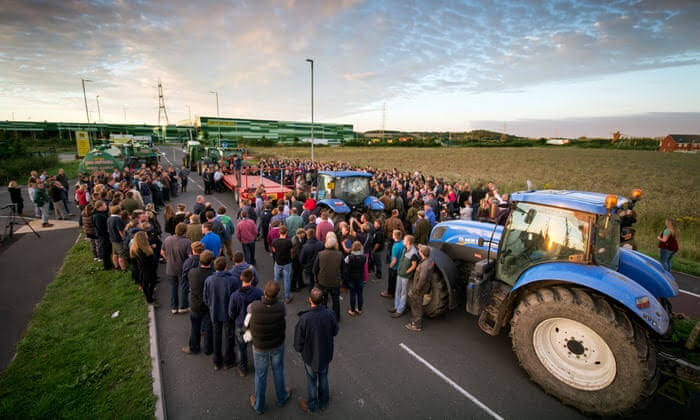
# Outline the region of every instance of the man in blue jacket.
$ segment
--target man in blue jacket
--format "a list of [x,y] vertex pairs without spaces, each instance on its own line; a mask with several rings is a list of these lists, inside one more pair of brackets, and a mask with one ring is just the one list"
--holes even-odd
[[254,276],[252,267],[241,272],[240,277],[242,284],[241,288],[234,292],[231,296],[229,303],[229,316],[234,325],[235,331],[235,340],[237,348],[239,364],[238,365],[238,374],[242,377],[246,376],[248,367],[247,344],[243,337],[245,330],[244,322],[247,314],[249,305],[256,300],[260,300],[263,294],[262,290],[252,285]]
[[233,260],[234,266],[228,271],[231,272],[235,279],[241,280],[241,274],[245,271],[249,269],[252,271],[253,275],[252,286],[257,287],[259,282],[259,278],[256,270],[254,266],[246,262],[242,251],[236,251],[233,256]]
[[318,409],[324,410],[327,406],[329,400],[328,367],[333,355],[334,338],[338,332],[338,324],[334,313],[323,305],[323,292],[318,288],[313,288],[309,297],[310,310],[301,316],[296,326],[294,344],[295,350],[301,353],[307,379],[307,399],[299,398],[299,407],[306,413],[314,412]]
[[[205,280],[204,291],[204,303],[208,307],[212,323],[214,351],[213,361],[215,366],[215,370],[221,369],[223,361],[227,369],[233,367],[234,363],[233,334],[232,324],[228,314],[228,309],[230,297],[232,293],[240,288],[241,284],[235,280],[231,274],[226,270],[227,262],[226,257],[219,257],[215,259],[214,265],[216,272]],[[225,336],[226,340],[226,347],[222,358],[222,341]]]

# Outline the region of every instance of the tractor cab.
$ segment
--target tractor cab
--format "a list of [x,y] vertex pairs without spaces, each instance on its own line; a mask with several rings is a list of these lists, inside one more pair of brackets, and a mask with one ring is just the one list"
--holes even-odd
[[[539,191],[536,196],[531,193],[519,193],[512,195],[513,202],[510,216],[503,232],[497,262],[497,278],[506,283],[513,285],[524,271],[538,263],[558,261],[605,266],[617,271],[620,230],[620,219],[611,205],[628,200],[621,197],[598,194],[562,191]],[[585,193],[587,200],[580,200]]]
[[369,173],[357,171],[342,171],[338,172],[328,171],[322,171],[318,173],[317,188],[318,200],[329,199],[338,199],[343,201],[349,206],[354,208],[362,206],[364,199],[370,195],[370,184],[371,176]]

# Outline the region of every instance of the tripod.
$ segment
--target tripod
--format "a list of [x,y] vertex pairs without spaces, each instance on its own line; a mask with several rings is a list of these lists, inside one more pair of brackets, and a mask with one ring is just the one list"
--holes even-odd
[[17,205],[13,203],[0,208],[0,210],[10,209],[10,213],[8,222],[5,226],[4,232],[1,239],[3,243],[7,238],[12,238],[14,234],[14,226],[23,224],[27,226],[39,239],[40,237],[39,233],[31,226],[28,220],[23,217],[17,215]]

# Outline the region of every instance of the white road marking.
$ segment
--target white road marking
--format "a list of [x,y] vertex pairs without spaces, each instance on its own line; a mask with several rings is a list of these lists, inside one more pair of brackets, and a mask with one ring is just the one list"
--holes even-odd
[[404,344],[400,342],[399,346],[427,367],[434,373],[450,385],[456,390],[473,402],[476,405],[482,409],[495,419],[503,420],[503,417],[502,417],[480,401],[436,368]]
[[687,294],[696,298],[700,298],[700,294],[694,293],[686,290],[680,289],[679,290],[680,292],[686,294]]

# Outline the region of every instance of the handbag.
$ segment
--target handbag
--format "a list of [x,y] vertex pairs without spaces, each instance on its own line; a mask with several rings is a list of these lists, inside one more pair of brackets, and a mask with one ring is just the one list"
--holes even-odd
[[252,334],[249,328],[249,324],[251,316],[251,313],[247,313],[247,314],[244,320],[244,325],[243,341],[246,343],[250,343],[252,340]]

